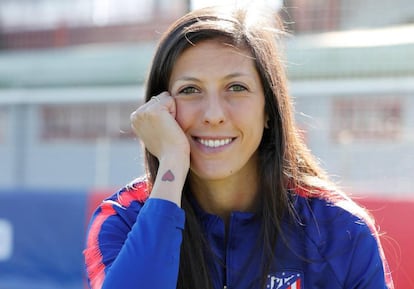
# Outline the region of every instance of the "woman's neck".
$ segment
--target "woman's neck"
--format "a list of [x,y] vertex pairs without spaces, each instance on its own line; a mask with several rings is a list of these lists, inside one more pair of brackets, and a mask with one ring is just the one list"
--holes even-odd
[[244,212],[254,212],[257,204],[258,194],[258,176],[256,172],[255,173],[230,177],[222,180],[203,180],[194,175],[190,175],[190,183],[191,191],[202,209],[209,213],[220,216],[226,223],[229,219],[231,212],[237,211]]

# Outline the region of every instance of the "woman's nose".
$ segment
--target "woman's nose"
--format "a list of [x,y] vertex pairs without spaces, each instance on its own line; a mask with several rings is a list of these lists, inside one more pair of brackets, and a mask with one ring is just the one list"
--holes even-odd
[[221,100],[219,96],[213,95],[215,96],[210,96],[206,97],[204,105],[204,112],[203,118],[204,116],[203,122],[206,124],[215,125],[219,124],[224,123],[226,116],[225,117],[224,104],[222,100]]

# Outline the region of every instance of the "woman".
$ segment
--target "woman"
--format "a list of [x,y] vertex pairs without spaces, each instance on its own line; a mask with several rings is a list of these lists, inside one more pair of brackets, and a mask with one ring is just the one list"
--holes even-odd
[[331,184],[301,140],[295,125],[279,48],[275,37],[282,34],[277,25],[251,10],[209,8],[192,12],[175,22],[162,38],[153,61],[147,84],[146,103],[131,115],[132,128],[146,147],[147,176],[136,180],[102,203],[91,220],[85,252],[86,266],[90,288],[150,288],[154,289],[183,288],[233,288],[237,289],[270,288],[394,288],[372,220],[363,210]]

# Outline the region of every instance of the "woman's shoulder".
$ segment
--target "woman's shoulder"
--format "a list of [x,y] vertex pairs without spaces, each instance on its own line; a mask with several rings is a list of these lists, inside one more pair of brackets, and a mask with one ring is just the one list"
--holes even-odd
[[121,218],[125,222],[132,225],[135,221],[136,217],[148,198],[150,189],[147,180],[144,178],[137,178],[118,190],[116,192],[102,200],[96,209],[92,217],[91,222],[92,224],[98,220],[104,220],[106,221],[111,220],[115,221]]
[[309,238],[313,239],[317,244],[321,245],[332,240],[347,242],[359,237],[362,234],[377,237],[377,232],[374,220],[370,215],[366,209],[361,206],[344,193],[340,191],[316,191],[315,193],[307,194],[294,194],[292,198],[293,202],[293,215],[297,222],[305,231]]
[[348,284],[343,288],[351,288],[350,282],[361,280],[368,282],[375,280],[379,283],[384,277],[389,287],[393,288],[388,266],[384,254],[374,220],[370,215],[368,211],[341,191],[318,191],[308,194],[292,194],[292,211],[296,225],[295,231],[303,234],[308,250],[313,252],[313,256],[317,256],[329,264],[337,279],[343,284]]
[[141,177],[135,179],[104,200],[103,203],[112,203],[116,205],[124,208],[128,208],[132,205],[136,205],[141,206],[148,199],[149,195],[150,187],[148,182],[146,178]]

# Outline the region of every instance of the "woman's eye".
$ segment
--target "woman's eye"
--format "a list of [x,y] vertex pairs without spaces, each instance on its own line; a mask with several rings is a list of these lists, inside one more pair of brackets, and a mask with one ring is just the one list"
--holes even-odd
[[235,84],[233,85],[228,89],[231,91],[239,92],[240,91],[245,91],[248,89],[244,86],[239,84]]
[[190,94],[199,92],[199,90],[194,87],[186,87],[182,89],[182,91],[181,89],[179,93],[182,94],[180,93],[185,94]]

